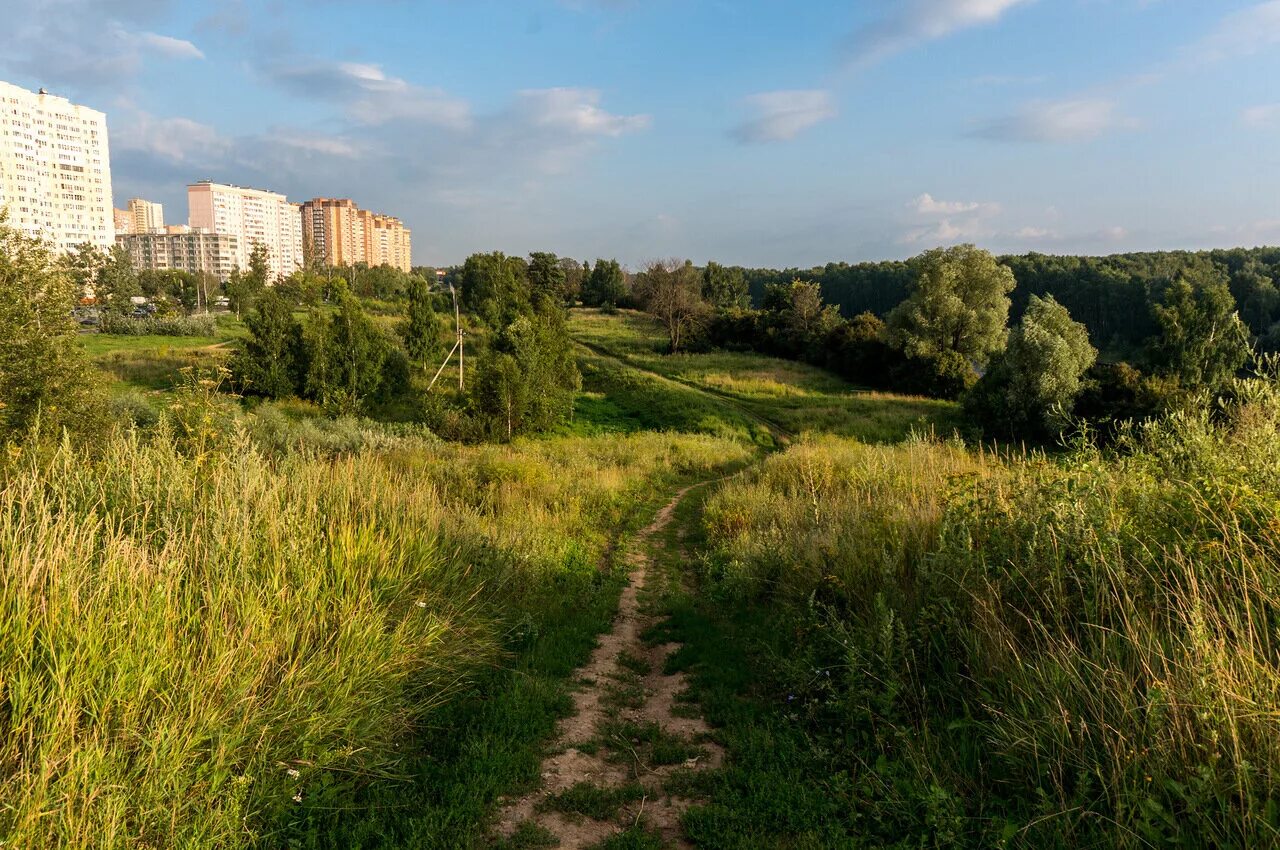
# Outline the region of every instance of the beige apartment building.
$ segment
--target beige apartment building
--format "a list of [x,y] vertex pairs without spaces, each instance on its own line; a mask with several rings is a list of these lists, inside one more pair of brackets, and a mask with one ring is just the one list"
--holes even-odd
[[132,233],[150,233],[164,230],[163,204],[148,201],[138,198],[133,198],[128,201],[128,211],[132,220]]
[[189,224],[191,228],[236,237],[236,263],[242,270],[247,269],[249,257],[254,245],[261,244],[266,248],[272,277],[285,278],[303,265],[302,221],[299,206],[288,201],[283,195],[265,190],[202,181],[188,186]]
[[196,274],[207,273],[216,277],[220,283],[226,283],[232,272],[239,264],[239,242],[236,236],[181,226],[171,226],[159,231],[116,235],[116,242],[128,251],[135,267],[140,270],[178,270]]
[[63,252],[87,241],[105,250],[114,243],[114,223],[107,126],[105,114],[43,91],[33,92],[0,81],[0,206],[8,209],[10,225],[28,235],[41,238]]
[[406,272],[411,270],[411,231],[397,218],[360,209],[351,199],[316,198],[302,204],[302,219],[304,240],[312,258],[329,265],[350,265],[364,263],[370,266],[390,265]]

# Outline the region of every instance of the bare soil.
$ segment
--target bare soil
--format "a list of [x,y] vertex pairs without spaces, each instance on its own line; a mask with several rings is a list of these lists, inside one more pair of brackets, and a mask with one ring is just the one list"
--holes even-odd
[[[682,834],[679,817],[695,801],[668,793],[662,786],[676,770],[700,771],[719,767],[724,751],[710,739],[710,727],[678,698],[686,687],[683,674],[665,675],[664,664],[678,644],[647,645],[641,636],[660,619],[641,603],[653,566],[651,552],[663,545],[658,535],[671,521],[675,508],[693,487],[681,490],[631,542],[626,557],[632,572],[611,631],[602,636],[588,663],[578,671],[573,714],[560,723],[556,740],[542,766],[542,786],[531,794],[507,801],[500,813],[495,832],[506,838],[527,822],[549,831],[563,848],[587,848],[638,824],[660,835],[673,848],[691,847]],[[584,782],[601,789],[616,789],[640,783],[644,790],[643,798],[620,807],[616,815],[604,820],[557,810],[556,796]],[[665,761],[670,761],[670,753],[686,750],[688,757],[674,764],[651,764],[656,748],[642,737],[629,740],[618,729],[652,728],[655,723],[667,747]]]

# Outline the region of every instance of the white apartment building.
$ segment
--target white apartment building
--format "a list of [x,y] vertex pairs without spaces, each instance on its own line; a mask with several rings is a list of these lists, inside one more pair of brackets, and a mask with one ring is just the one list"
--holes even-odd
[[284,195],[264,190],[203,181],[188,186],[189,225],[193,228],[237,237],[237,265],[243,270],[247,269],[249,257],[256,243],[266,247],[273,277],[285,277],[303,266],[302,218],[299,205],[288,202]]
[[10,226],[65,251],[86,241],[107,250],[114,242],[114,224],[106,115],[41,90],[34,93],[5,82],[0,82],[0,205],[8,209]]

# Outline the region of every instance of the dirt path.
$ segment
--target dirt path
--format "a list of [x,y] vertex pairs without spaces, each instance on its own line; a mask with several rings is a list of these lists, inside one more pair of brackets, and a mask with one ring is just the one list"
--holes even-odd
[[680,491],[630,544],[626,560],[632,568],[630,583],[622,592],[618,615],[610,632],[602,637],[588,664],[578,671],[574,713],[561,722],[554,746],[542,766],[542,788],[522,798],[508,801],[500,813],[497,834],[519,846],[541,839],[538,845],[585,849],[623,831],[646,829],[675,848],[691,847],[682,836],[678,818],[691,804],[691,780],[697,772],[718,766],[724,753],[709,737],[710,729],[691,705],[680,700],[685,687],[683,674],[666,675],[662,667],[677,644],[647,644],[642,636],[659,618],[645,606],[646,584],[651,577],[653,552],[662,550],[661,532],[667,527],[679,502],[698,484]]

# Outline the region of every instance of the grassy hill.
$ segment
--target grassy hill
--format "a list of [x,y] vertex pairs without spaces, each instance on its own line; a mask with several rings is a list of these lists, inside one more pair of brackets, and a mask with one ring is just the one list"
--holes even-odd
[[[437,848],[548,846],[535,830],[500,843],[489,830],[503,796],[537,792],[541,764],[599,632],[608,629],[629,567],[621,553],[662,504],[676,511],[659,539],[643,543],[656,571],[642,605],[659,622],[645,639],[682,644],[665,666],[690,678],[678,710],[707,717],[725,760],[716,770],[671,772],[685,838],[704,848],[1273,846],[1280,831],[1280,641],[1280,391],[1270,378],[1241,384],[1231,406],[1125,433],[1114,451],[1078,446],[1048,456],[967,446],[954,436],[956,408],[945,402],[865,392],[815,368],[746,353],[664,354],[660,330],[642,314],[575,311],[569,320],[585,382],[573,419],[557,433],[500,446],[447,444],[422,429],[292,418],[278,404],[247,414],[207,390],[168,387],[177,361],[220,341],[89,340],[96,360],[194,426],[116,435],[87,457],[61,446],[0,454],[0,610],[0,834],[9,846],[106,848],[143,846]],[[588,786],[558,805],[595,814],[618,833],[599,847],[663,847],[641,817]],[[628,731],[621,743],[653,759],[662,729]],[[707,485],[675,504],[672,495],[697,481]]]

